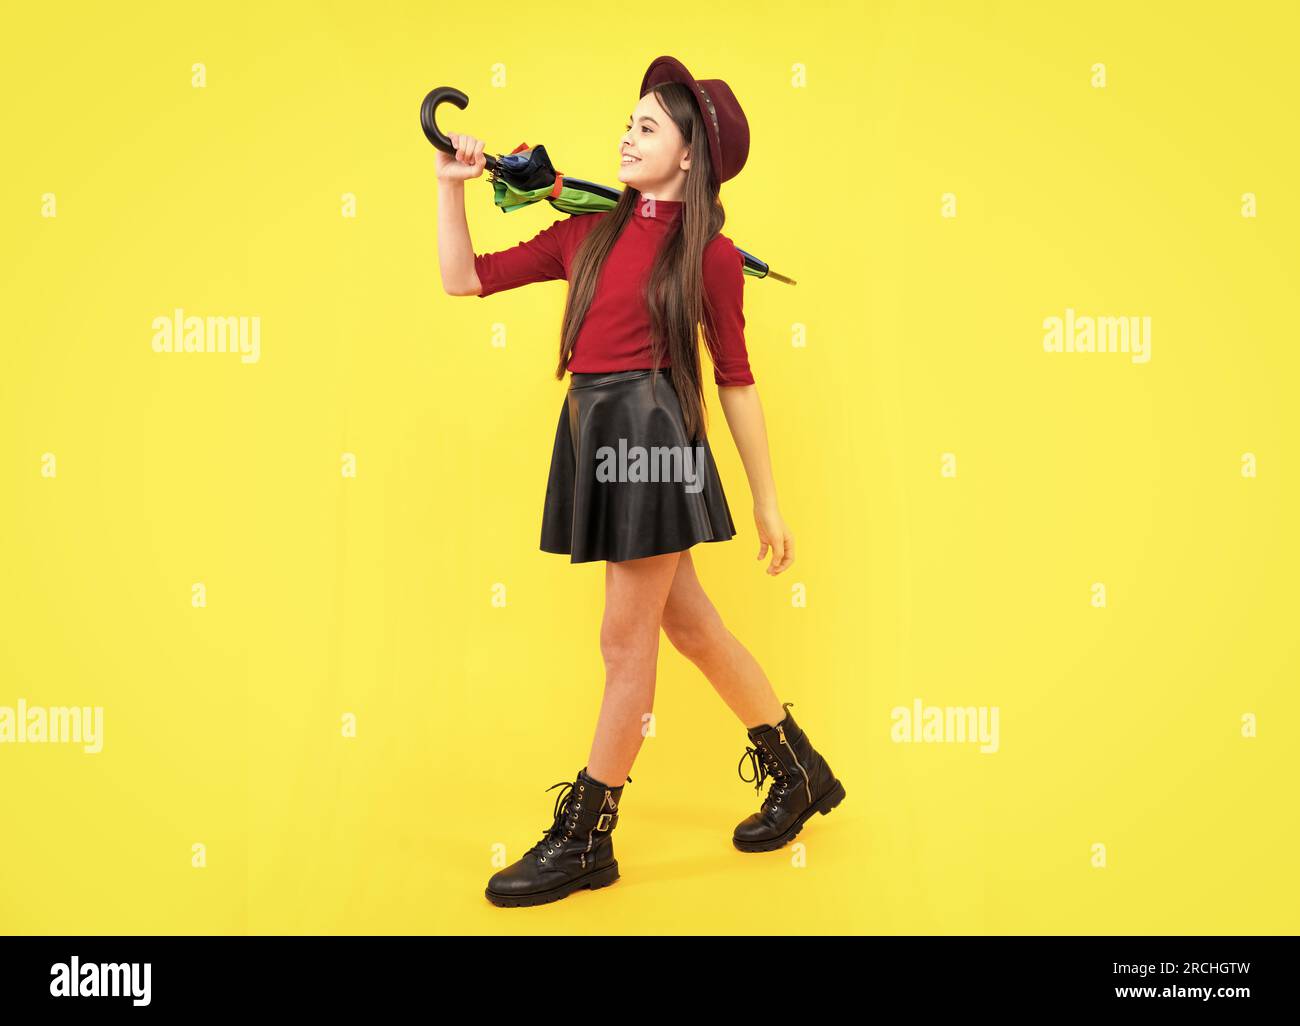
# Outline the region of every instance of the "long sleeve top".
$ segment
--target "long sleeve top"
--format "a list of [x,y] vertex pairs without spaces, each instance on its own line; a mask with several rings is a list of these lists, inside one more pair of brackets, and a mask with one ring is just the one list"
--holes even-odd
[[[653,204],[640,204],[618,237],[599,273],[595,293],[578,335],[568,368],[572,372],[595,373],[651,368],[651,324],[644,291],[658,249],[682,213],[683,201],[656,200]],[[719,233],[705,246],[702,263],[706,318],[717,337],[717,347],[709,346],[717,385],[753,385],[744,333],[743,294],[743,257],[730,239]],[[474,266],[482,288],[480,298],[537,281],[567,279],[578,245],[606,212],[563,217],[530,239],[502,251],[474,255]],[[666,353],[660,366],[671,363]]]

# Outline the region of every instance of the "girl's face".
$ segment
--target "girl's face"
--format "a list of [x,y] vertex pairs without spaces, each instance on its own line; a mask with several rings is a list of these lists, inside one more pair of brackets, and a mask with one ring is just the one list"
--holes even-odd
[[618,179],[643,194],[667,201],[679,201],[690,162],[689,151],[677,126],[663,109],[653,92],[648,92],[638,103],[629,121],[628,130],[620,141],[620,167]]

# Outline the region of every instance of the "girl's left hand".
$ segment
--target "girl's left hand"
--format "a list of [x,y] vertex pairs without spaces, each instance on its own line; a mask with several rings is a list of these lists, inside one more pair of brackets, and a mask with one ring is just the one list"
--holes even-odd
[[772,552],[772,561],[765,572],[772,576],[778,574],[790,566],[794,558],[794,538],[785,524],[777,507],[773,504],[765,506],[755,506],[754,512],[757,531],[760,543],[757,559],[761,560],[770,546]]

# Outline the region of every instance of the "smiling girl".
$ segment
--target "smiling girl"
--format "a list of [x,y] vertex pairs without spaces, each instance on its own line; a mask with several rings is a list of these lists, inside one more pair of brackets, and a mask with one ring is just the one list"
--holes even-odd
[[[570,555],[571,562],[605,561],[605,605],[599,640],[607,678],[589,761],[557,797],[552,824],[519,860],[491,877],[485,895],[497,906],[535,905],[612,883],[620,876],[611,845],[623,784],[641,747],[643,716],[653,708],[659,632],[699,668],[747,729],[754,785],[773,780],[760,809],[735,827],[732,844],[744,852],[775,850],[790,841],[815,812],[827,813],[844,798],[844,788],[777,696],[758,662],[727,628],[697,578],[690,549],[696,544],[729,540],[737,534],[708,439],[698,339],[708,347],[720,403],[748,478],[761,560],[770,548],[768,575],[782,574],[794,560],[794,540],[779,511],[762,410],[744,339],[743,256],[724,234],[720,186],[741,172],[749,152],[748,122],[731,89],[721,79],[695,80],[678,60],[664,55],[650,65],[619,145],[621,197],[611,211],[566,217],[509,250],[475,255],[465,215],[463,183],[484,171],[483,142],[470,135],[450,135],[456,154],[438,153],[440,266],[444,290],[451,295],[482,297],[537,281],[568,280],[556,377],[571,377],[556,430],[541,525],[541,550]],[[652,465],[611,478],[597,471],[610,454],[650,452]]]

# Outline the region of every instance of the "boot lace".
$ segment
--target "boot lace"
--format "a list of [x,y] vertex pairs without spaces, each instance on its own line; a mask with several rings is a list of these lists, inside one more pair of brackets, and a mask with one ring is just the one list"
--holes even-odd
[[573,782],[558,782],[547,789],[547,793],[557,787],[564,787],[556,799],[553,814],[553,823],[543,834],[541,838],[525,853],[536,856],[543,863],[570,839],[577,820],[577,813],[582,805],[574,801]]
[[[760,807],[760,811],[766,811],[779,805],[788,789],[789,782],[780,762],[768,753],[765,747],[760,743],[757,748],[747,746],[738,764],[738,774],[744,782],[755,784],[756,793],[760,791],[764,781],[771,777],[773,782]],[[743,775],[743,765],[746,758],[750,760],[754,775],[748,778]]]

